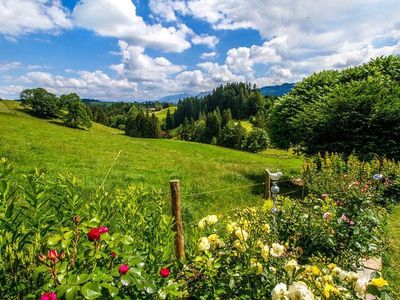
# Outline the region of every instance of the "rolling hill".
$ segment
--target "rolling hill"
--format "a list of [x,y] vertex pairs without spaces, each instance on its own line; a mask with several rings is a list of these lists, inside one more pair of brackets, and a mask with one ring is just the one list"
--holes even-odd
[[[73,129],[59,125],[56,121],[36,118],[21,110],[18,103],[13,101],[0,101],[0,157],[9,158],[14,164],[17,172],[26,172],[36,168],[44,170],[49,178],[54,178],[59,174],[75,174],[86,188],[95,188],[101,184],[110,168],[115,161],[105,184],[107,188],[125,187],[129,185],[139,185],[160,190],[165,194],[165,202],[169,197],[169,180],[179,178],[182,183],[182,194],[188,194],[251,185],[264,182],[264,169],[281,170],[287,175],[297,173],[303,160],[286,152],[271,150],[261,154],[252,154],[209,145],[174,140],[133,138],[125,136],[121,131],[94,123],[90,131]],[[185,218],[202,215],[212,212],[222,213],[235,207],[260,203],[263,192],[263,185],[239,189],[232,191],[206,194],[184,198]],[[120,151],[119,158],[115,159]]]

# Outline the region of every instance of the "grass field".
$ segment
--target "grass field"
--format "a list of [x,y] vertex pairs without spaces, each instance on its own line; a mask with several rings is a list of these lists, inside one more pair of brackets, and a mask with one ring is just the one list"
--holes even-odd
[[384,275],[388,280],[392,291],[391,295],[392,299],[400,299],[400,274],[398,270],[400,259],[400,226],[399,222],[400,218],[400,206],[397,206],[392,210],[388,219],[387,230],[387,234],[388,250],[384,257]]
[[156,112],[155,114],[161,122],[162,121],[166,119],[167,112],[169,108],[171,114],[172,114],[176,111],[177,107],[176,106],[172,106],[168,108],[166,108]]
[[[16,101],[0,101],[0,156],[6,157],[13,161],[17,171],[29,171],[36,167],[45,170],[49,177],[53,178],[58,174],[73,173],[87,188],[94,188],[101,184],[119,151],[121,153],[110,173],[105,186],[109,188],[123,187],[140,184],[165,191],[167,198],[169,189],[169,180],[177,178],[181,180],[183,194],[190,194],[219,189],[231,188],[263,182],[265,168],[282,171],[289,176],[299,171],[303,160],[287,152],[272,150],[259,154],[252,154],[209,145],[174,140],[152,139],[140,139],[128,137],[118,130],[96,124],[88,131],[73,129],[61,126],[52,121],[33,117],[19,109]],[[221,213],[236,207],[260,203],[263,192],[263,186],[257,186],[184,198],[184,209],[194,215],[199,216],[209,213]]]

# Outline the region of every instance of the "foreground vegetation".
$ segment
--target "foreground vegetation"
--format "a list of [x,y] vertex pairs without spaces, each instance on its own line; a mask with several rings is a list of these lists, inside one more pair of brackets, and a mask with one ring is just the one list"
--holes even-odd
[[[171,140],[153,139],[138,139],[127,137],[120,131],[94,123],[89,131],[68,128],[50,120],[35,118],[19,110],[19,103],[11,101],[1,101],[0,103],[9,107],[7,111],[0,113],[0,156],[4,156],[15,162],[18,171],[26,172],[36,167],[44,171],[53,178],[60,174],[75,173],[86,189],[103,185],[108,188],[125,188],[129,185],[139,185],[162,190],[167,200],[169,192],[168,182],[172,179],[180,179],[183,193],[190,194],[219,189],[250,185],[264,182],[264,172],[266,168],[273,170],[282,170],[288,176],[294,175],[300,168],[302,159],[285,151],[271,150],[261,154],[251,154],[208,145]],[[188,212],[187,217],[218,211],[222,212],[238,207],[260,202],[265,188],[260,185],[236,190],[234,200],[225,193],[214,193],[185,198],[184,207]],[[111,166],[112,168],[103,184],[103,182]],[[289,187],[285,191],[290,191],[294,187]],[[120,151],[120,155],[115,159]]]
[[[304,165],[302,175],[309,195],[301,202],[285,197],[280,197],[278,211],[271,210],[273,201],[267,201],[261,206],[235,210],[234,215],[214,214],[201,219],[196,226],[186,225],[186,258],[181,261],[174,259],[172,220],[169,207],[158,192],[135,187],[124,190],[106,190],[101,187],[87,192],[73,176],[60,176],[56,179],[48,179],[45,174],[37,171],[27,174],[18,186],[13,179],[13,166],[5,159],[0,160],[0,280],[0,294],[1,298],[54,299],[100,298],[169,299],[191,298],[242,299],[362,299],[369,293],[386,300],[389,282],[377,272],[368,277],[350,270],[352,266],[361,267],[363,258],[382,252],[382,226],[388,204],[398,199],[400,169],[398,164],[390,161],[363,163],[352,157],[346,162],[336,155],[328,155],[324,158],[318,157]],[[383,173],[372,177],[377,170]]]

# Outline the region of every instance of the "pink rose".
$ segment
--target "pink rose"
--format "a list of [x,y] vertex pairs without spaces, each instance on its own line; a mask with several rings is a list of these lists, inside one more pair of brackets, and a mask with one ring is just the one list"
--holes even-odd
[[126,274],[129,270],[129,266],[125,264],[121,264],[123,265],[120,265],[119,270],[119,272],[121,276]]
[[43,300],[57,300],[57,296],[56,293],[52,292],[49,292],[42,294],[40,299]]

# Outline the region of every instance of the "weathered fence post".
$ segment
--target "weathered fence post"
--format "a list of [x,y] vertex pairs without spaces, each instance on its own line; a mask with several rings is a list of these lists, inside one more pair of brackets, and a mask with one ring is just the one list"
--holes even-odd
[[266,199],[270,199],[271,197],[271,183],[269,173],[267,169],[265,172],[265,197]]
[[184,239],[182,219],[181,212],[180,186],[180,180],[170,180],[171,201],[172,207],[172,212],[174,219],[174,230],[176,234],[175,237],[175,254],[177,259],[181,259],[185,257],[184,248]]

